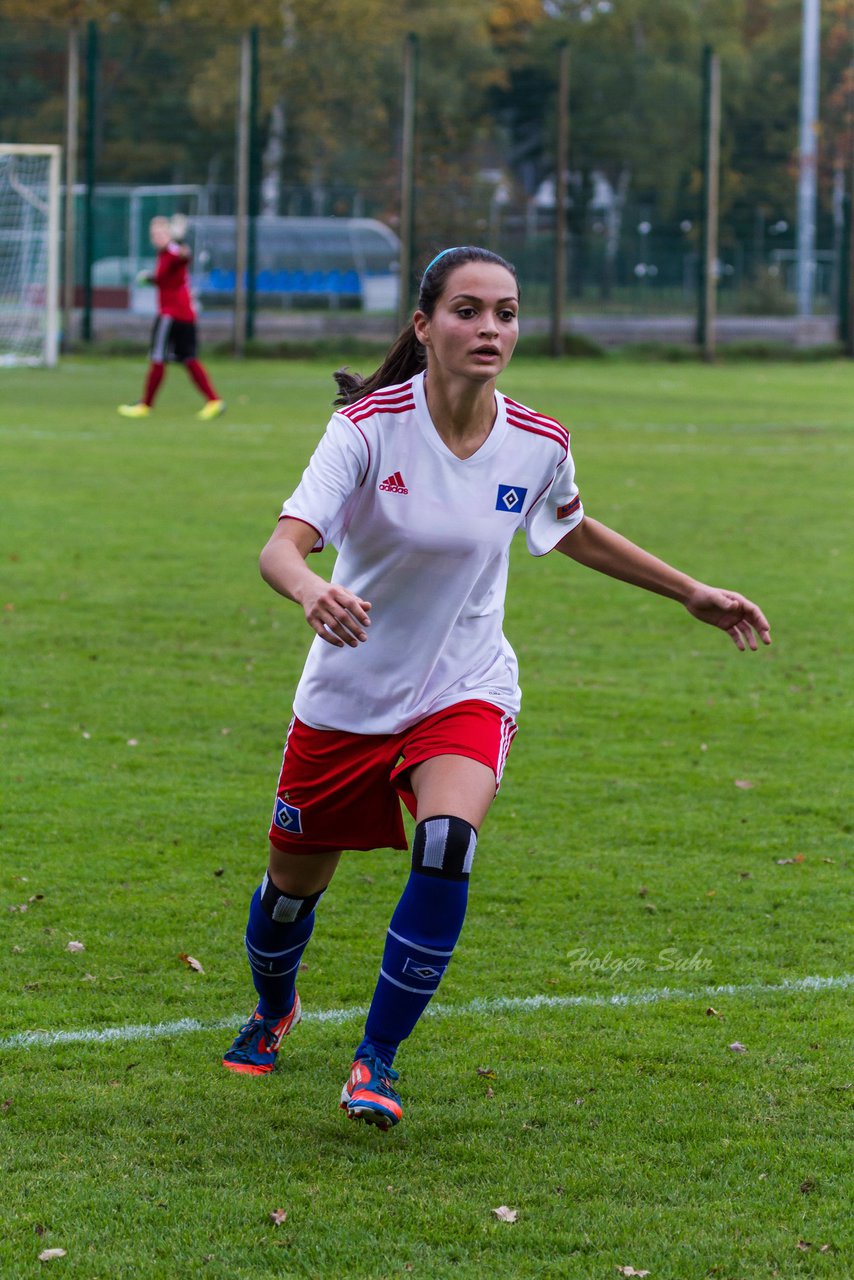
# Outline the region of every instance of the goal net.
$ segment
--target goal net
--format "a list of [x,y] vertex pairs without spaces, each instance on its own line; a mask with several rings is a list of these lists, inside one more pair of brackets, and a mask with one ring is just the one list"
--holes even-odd
[[58,146],[31,146],[0,143],[0,364],[56,364],[58,344],[59,232],[59,184],[60,150]]

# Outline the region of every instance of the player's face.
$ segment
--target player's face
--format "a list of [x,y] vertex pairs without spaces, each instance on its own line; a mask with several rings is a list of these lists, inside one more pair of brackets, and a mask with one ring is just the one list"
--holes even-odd
[[152,244],[155,249],[160,250],[164,249],[169,243],[171,237],[168,222],[164,220],[154,219],[150,225],[150,239]]
[[473,262],[461,265],[450,273],[431,317],[419,311],[415,315],[416,335],[428,350],[428,359],[436,362],[448,372],[485,382],[495,378],[508,364],[517,340],[519,300],[515,279],[506,268],[494,263]]

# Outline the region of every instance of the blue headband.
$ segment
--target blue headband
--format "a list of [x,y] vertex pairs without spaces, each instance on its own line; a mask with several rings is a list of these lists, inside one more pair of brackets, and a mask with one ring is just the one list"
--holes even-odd
[[465,246],[454,246],[442,250],[433,258],[424,271],[421,282],[422,286],[427,275],[434,265],[444,256],[449,253],[457,251],[459,249],[467,247]]

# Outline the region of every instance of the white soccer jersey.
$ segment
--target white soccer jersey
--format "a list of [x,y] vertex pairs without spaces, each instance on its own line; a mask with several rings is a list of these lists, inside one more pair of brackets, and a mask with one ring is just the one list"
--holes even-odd
[[302,520],[318,531],[317,551],[330,541],[339,551],[331,578],[372,604],[367,642],[339,649],[315,638],[293,701],[296,715],[309,726],[369,734],[397,733],[436,711],[469,698],[483,699],[516,716],[520,703],[517,658],[502,632],[510,544],[514,534],[524,528],[530,552],[537,556],[548,553],[583,517],[566,430],[559,423],[496,393],[497,413],[491,433],[475,454],[462,461],[445,446],[429,415],[423,372],[407,383],[385,388],[334,414],[294,494],[284,503],[282,515]]

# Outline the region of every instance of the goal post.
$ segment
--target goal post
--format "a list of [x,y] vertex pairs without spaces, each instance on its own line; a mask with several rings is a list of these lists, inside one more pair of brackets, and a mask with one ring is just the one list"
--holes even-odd
[[0,144],[0,364],[36,364],[57,365],[59,336],[60,175],[61,147],[57,145]]

